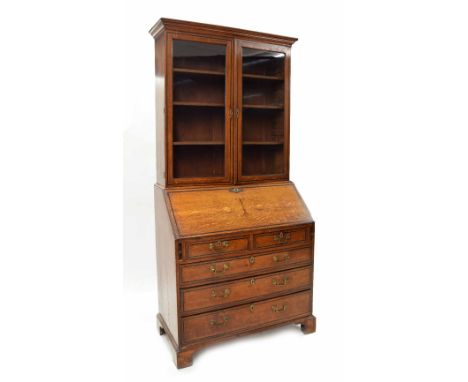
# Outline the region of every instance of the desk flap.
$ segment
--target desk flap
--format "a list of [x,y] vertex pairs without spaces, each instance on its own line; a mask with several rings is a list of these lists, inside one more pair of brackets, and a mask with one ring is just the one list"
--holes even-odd
[[181,237],[200,235],[221,232],[289,224],[299,224],[313,221],[308,210],[293,184],[284,184],[264,186],[239,186],[237,193],[234,187],[202,190],[167,190],[168,197],[176,225]]

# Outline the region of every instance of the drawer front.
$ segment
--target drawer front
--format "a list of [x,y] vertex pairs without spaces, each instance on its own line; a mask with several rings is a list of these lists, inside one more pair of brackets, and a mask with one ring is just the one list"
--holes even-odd
[[185,342],[191,342],[212,337],[220,336],[265,325],[284,321],[299,316],[310,314],[311,310],[311,291],[301,292],[282,297],[262,301],[257,303],[244,305],[207,314],[203,314],[189,317],[183,319],[183,334]]
[[303,268],[295,269],[263,276],[247,278],[227,283],[217,284],[204,287],[186,289],[182,291],[183,312],[187,312],[215,307],[226,304],[235,303],[259,297],[271,295],[275,293],[285,292],[300,289],[310,288],[311,284],[311,266]]
[[189,243],[187,253],[188,251],[188,257],[198,257],[212,254],[221,253],[227,253],[239,251],[244,251],[248,249],[249,245],[249,241],[248,236],[244,236],[246,237],[225,238],[202,242],[193,242]]
[[248,272],[259,271],[284,267],[290,265],[311,261],[312,257],[312,249],[309,247],[299,249],[279,251],[274,253],[257,255],[253,255],[249,257],[230,259],[223,261],[216,261],[209,263],[187,265],[181,266],[181,279],[182,283],[209,280],[220,280],[227,277],[238,275]]
[[281,246],[295,244],[307,241],[307,235],[306,228],[302,228],[300,229],[295,229],[278,231],[270,233],[254,235],[254,244],[255,248],[261,248],[268,247]]

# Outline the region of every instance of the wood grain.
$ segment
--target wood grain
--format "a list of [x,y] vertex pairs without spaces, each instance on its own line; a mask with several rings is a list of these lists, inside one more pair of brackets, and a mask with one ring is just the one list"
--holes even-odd
[[204,255],[208,255],[212,254],[219,253],[239,252],[247,250],[249,245],[249,239],[247,235],[243,237],[235,238],[228,237],[215,240],[211,240],[206,242],[197,242],[189,244],[188,249],[187,257],[199,257]]
[[169,339],[177,368],[191,366],[195,352],[211,344],[284,325],[300,324],[304,333],[314,333],[316,325],[313,309],[313,290],[315,223],[289,176],[290,53],[294,38],[233,28],[161,18],[150,32],[155,39],[157,182],[155,187],[156,241],[159,311],[157,319],[160,334]]
[[157,274],[158,286],[158,291],[159,313],[163,318],[175,342],[178,344],[179,335],[178,326],[178,298],[176,258],[176,245],[168,213],[163,190],[159,187],[155,185],[154,192],[155,201],[156,233]]
[[208,281],[217,281],[241,275],[249,275],[253,273],[260,274],[263,272],[270,271],[292,266],[306,262],[310,262],[312,257],[312,252],[310,247],[307,248],[293,249],[265,254],[258,254],[219,261],[214,261],[185,265],[181,266],[180,276],[181,278],[181,283],[199,282]]
[[260,187],[248,187],[242,188],[241,192],[231,192],[229,187],[209,190],[167,191],[177,227],[181,237],[217,232],[259,227],[266,227],[284,224],[298,224],[312,221],[310,214],[292,183],[284,185],[275,185]]
[[264,299],[272,295],[290,293],[296,290],[309,288],[311,283],[311,276],[310,267],[306,267],[255,277],[251,277],[226,283],[222,283],[196,288],[190,288],[182,291],[182,300],[183,312],[187,313],[192,311],[193,314],[215,307],[222,308],[223,306],[236,304],[248,301]]
[[265,233],[254,235],[254,247],[257,248],[272,247],[276,247],[285,245],[289,245],[300,242],[303,242],[307,240],[307,235],[306,228],[302,228],[297,230],[283,230],[270,233]]
[[310,307],[311,293],[308,291],[287,296],[263,301],[257,303],[244,305],[211,313],[204,314],[188,317],[183,319],[184,327],[183,331],[184,341],[188,343],[205,338],[214,337],[253,327],[290,319],[294,317],[310,313]]
[[253,31],[230,27],[208,24],[193,22],[189,21],[165,18],[161,18],[150,30],[149,33],[155,38],[165,30],[176,31],[180,32],[180,31],[208,36],[218,37],[220,36],[224,37],[250,39],[258,41],[280,44],[290,46],[299,39],[295,38],[273,34]]

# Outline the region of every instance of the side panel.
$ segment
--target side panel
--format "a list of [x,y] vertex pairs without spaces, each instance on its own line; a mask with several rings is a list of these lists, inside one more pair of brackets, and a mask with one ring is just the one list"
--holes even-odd
[[165,87],[166,43],[166,33],[162,33],[155,41],[155,99],[156,121],[156,157],[157,183],[163,186],[166,184],[166,142],[165,121],[166,117],[165,108],[166,103],[165,96]]
[[175,241],[170,220],[168,213],[164,195],[165,191],[156,186],[154,191],[155,197],[156,235],[157,266],[158,288],[159,311],[167,325],[176,343],[179,343],[178,337],[177,294],[176,254]]

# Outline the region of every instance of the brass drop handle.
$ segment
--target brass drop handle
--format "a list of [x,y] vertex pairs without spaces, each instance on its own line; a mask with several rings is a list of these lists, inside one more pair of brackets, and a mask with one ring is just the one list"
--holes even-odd
[[273,256],[273,260],[276,262],[279,262],[288,261],[290,257],[289,258],[289,254],[285,254],[282,258],[280,256],[276,255]]
[[215,319],[210,320],[210,325],[213,326],[217,327],[226,325],[227,322],[229,318],[227,317],[229,316],[224,316],[222,320],[223,321],[219,321],[213,320]]
[[229,288],[226,288],[221,294],[217,293],[216,290],[213,289],[211,292],[211,297],[214,298],[224,298],[229,297],[229,296],[231,292]]
[[226,240],[223,241],[219,240],[215,242],[209,244],[209,249],[211,250],[228,248],[230,244],[230,242]]
[[251,256],[248,261],[249,261],[249,264],[254,264],[255,262],[255,257],[253,256]]
[[281,232],[279,233],[274,235],[274,240],[280,243],[284,243],[288,241],[290,239],[291,235],[288,231],[288,233]]
[[272,279],[272,284],[276,286],[282,286],[287,285],[288,281],[288,277],[283,277],[283,279],[282,280]]
[[252,312],[253,314],[254,310],[254,304],[251,304],[249,307],[250,312]]
[[289,305],[285,304],[282,307],[278,305],[272,305],[272,311],[274,312],[278,312],[287,311],[287,306]]
[[229,263],[224,263],[222,268],[221,270],[217,270],[215,265],[211,265],[209,268],[209,270],[213,273],[223,273],[229,269],[230,268]]

